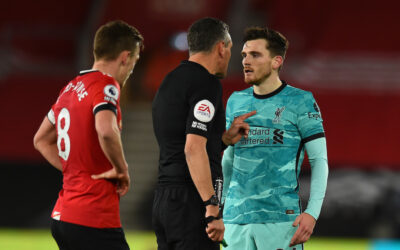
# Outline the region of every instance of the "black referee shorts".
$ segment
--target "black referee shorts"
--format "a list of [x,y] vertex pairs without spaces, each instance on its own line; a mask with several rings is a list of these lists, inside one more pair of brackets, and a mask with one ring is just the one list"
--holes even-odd
[[194,186],[163,186],[156,189],[153,206],[152,221],[155,232],[157,238],[158,250],[220,250],[220,244],[209,239],[205,231],[206,225],[204,221],[205,215],[205,209],[199,194]]
[[75,224],[54,220],[52,220],[51,227],[52,236],[56,241],[60,250],[129,250],[129,247],[126,241],[124,233],[122,228],[111,228],[101,229],[83,226]]

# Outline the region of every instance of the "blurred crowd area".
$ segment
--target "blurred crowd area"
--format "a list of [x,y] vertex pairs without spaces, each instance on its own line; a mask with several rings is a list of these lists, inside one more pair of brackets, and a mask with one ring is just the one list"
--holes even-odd
[[[92,65],[92,40],[96,29],[107,21],[120,19],[136,27],[145,37],[145,48],[122,96],[124,123],[123,136],[127,158],[133,172],[134,188],[131,196],[122,201],[121,211],[124,224],[132,228],[149,228],[152,191],[157,175],[158,148],[152,133],[150,108],[151,102],[164,76],[188,56],[185,32],[193,21],[206,16],[217,17],[229,25],[233,42],[232,57],[227,78],[223,80],[224,100],[233,92],[247,87],[242,80],[241,52],[243,31],[247,26],[262,25],[279,31],[288,38],[290,45],[281,75],[282,79],[290,84],[313,92],[322,112],[328,145],[330,175],[326,199],[316,233],[322,235],[370,237],[400,237],[400,159],[399,155],[400,143],[400,34],[397,30],[399,2],[394,0],[374,1],[318,0],[288,1],[268,0],[151,0],[144,1],[120,0],[114,1],[108,0],[31,1],[5,2],[0,10],[0,97],[2,101],[0,131],[0,186],[3,198],[7,201],[1,210],[0,226],[47,226],[47,218],[61,184],[61,175],[48,166],[32,146],[33,135],[63,86],[81,70],[89,69]],[[308,163],[304,161],[301,194],[304,204],[307,200],[310,173]]]

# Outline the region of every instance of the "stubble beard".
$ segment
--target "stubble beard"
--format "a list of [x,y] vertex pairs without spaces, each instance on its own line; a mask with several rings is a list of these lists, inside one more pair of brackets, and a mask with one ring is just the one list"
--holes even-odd
[[247,84],[255,86],[258,86],[266,79],[271,75],[271,70],[270,72],[266,74],[259,78],[252,81],[245,81]]

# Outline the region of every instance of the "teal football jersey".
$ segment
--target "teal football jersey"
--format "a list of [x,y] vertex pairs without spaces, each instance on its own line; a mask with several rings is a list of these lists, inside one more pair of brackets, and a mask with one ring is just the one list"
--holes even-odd
[[272,93],[263,96],[257,95],[253,92],[253,87],[232,94],[228,101],[226,111],[228,129],[236,117],[254,110],[258,112],[246,120],[250,127],[248,138],[243,138],[233,146],[229,147],[225,153],[233,153],[231,161],[223,161],[224,176],[226,180],[224,194],[225,201],[224,218],[224,223],[239,224],[277,222],[293,221],[301,212],[301,207],[298,193],[299,187],[298,179],[302,162],[304,158],[304,143],[325,136],[322,121],[320,110],[311,92],[302,90],[283,83],[281,87]]

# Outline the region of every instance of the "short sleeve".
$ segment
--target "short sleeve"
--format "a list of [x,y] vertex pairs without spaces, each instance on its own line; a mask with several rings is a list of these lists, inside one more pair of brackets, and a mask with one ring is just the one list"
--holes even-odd
[[56,123],[56,121],[55,112],[54,112],[56,104],[57,104],[60,97],[64,92],[66,88],[67,87],[63,87],[60,91],[58,97],[56,101],[51,107],[51,108],[47,114],[47,117],[51,124],[55,125]]
[[197,80],[191,84],[191,88],[189,88],[188,97],[189,111],[187,119],[186,128],[186,134],[196,134],[208,138],[210,129],[213,124],[216,112],[219,107],[221,101],[222,93],[221,85],[217,79],[208,78],[205,82],[201,82]]
[[301,104],[299,104],[298,123],[298,128],[302,139],[307,141],[325,136],[324,134],[323,121],[319,107],[315,100],[313,96],[310,92],[307,92]]
[[55,115],[53,109],[54,108],[51,108],[47,115],[47,117],[51,124],[55,125]]
[[108,82],[110,83],[105,83],[97,84],[96,88],[94,90],[94,96],[92,105],[93,107],[93,114],[95,114],[100,111],[103,110],[111,110],[117,115],[120,97],[120,90],[119,85],[114,82]]

